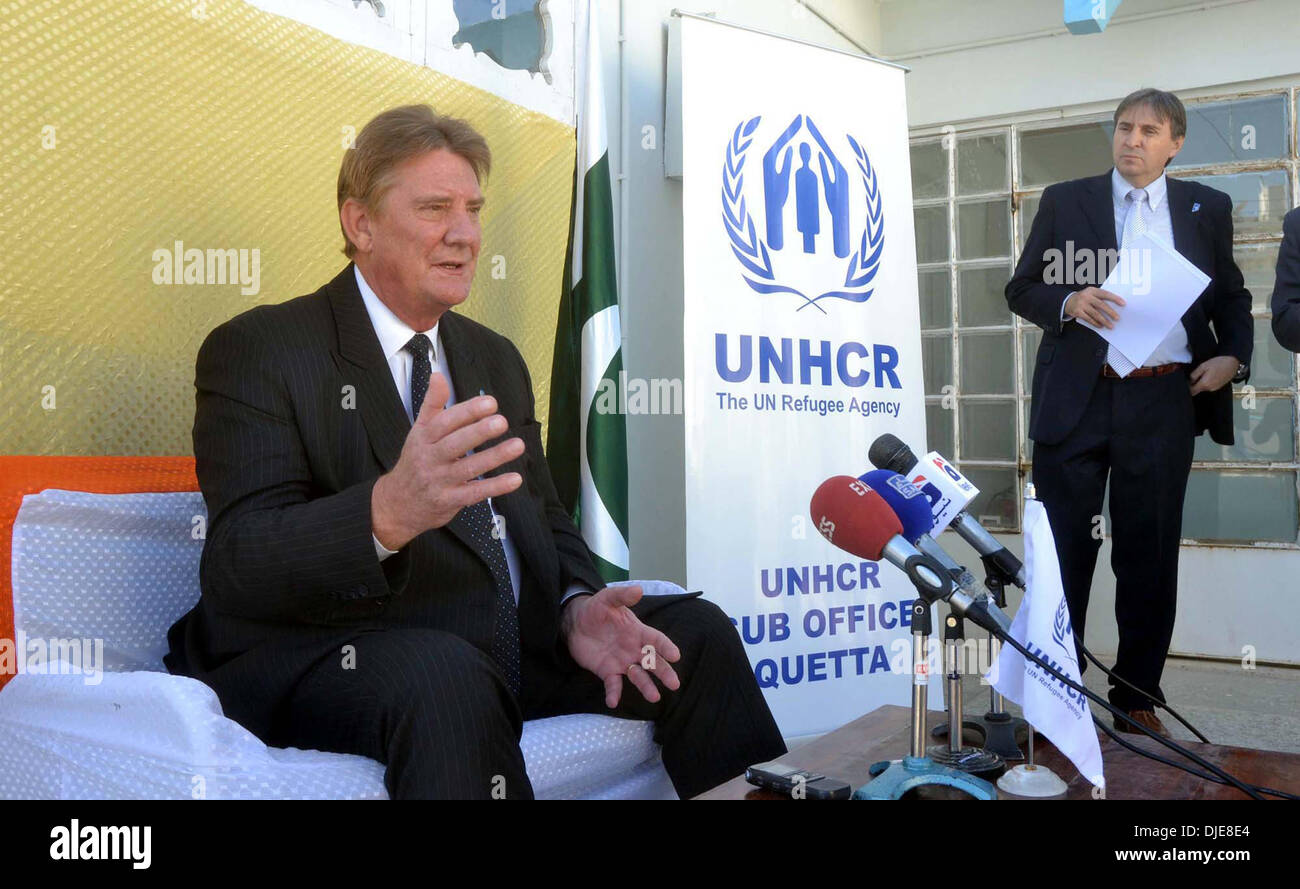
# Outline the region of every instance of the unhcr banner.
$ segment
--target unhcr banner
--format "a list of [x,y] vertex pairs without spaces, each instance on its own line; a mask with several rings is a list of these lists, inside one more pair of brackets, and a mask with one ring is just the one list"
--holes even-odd
[[[828,544],[809,520],[810,497],[826,477],[869,471],[868,446],[878,434],[893,433],[923,452],[926,440],[904,72],[896,66],[683,14],[674,20],[673,51],[680,64],[684,242],[685,436],[688,587],[705,591],[736,623],[773,712],[786,736],[828,731],[883,704],[908,704],[912,672],[908,607],[917,594],[902,572],[890,565],[865,562]],[[939,694],[938,665],[931,689]]]

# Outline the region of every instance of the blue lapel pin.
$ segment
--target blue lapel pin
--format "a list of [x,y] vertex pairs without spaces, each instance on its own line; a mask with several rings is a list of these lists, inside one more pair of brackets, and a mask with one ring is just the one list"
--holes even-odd
[[1198,212],[1201,206],[1199,202],[1195,202],[1192,207],[1191,212],[1194,213]]

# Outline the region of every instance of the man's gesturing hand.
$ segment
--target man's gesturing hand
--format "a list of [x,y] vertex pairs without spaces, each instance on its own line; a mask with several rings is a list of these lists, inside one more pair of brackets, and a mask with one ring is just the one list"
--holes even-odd
[[659,702],[660,694],[651,676],[652,672],[667,689],[677,690],[681,683],[670,663],[680,660],[679,649],[666,635],[642,623],[629,608],[642,597],[642,588],[638,586],[608,587],[593,595],[575,597],[565,607],[562,631],[574,661],[604,681],[606,706],[612,709],[618,705],[622,692],[622,679],[625,674],[649,703]]
[[1125,306],[1123,298],[1114,293],[1090,286],[1071,294],[1064,306],[1064,313],[1090,323],[1097,327],[1112,329],[1115,322],[1119,320],[1119,313],[1106,303],[1113,303],[1119,306]]
[[498,403],[490,396],[482,396],[445,408],[451,391],[442,374],[435,372],[431,377],[423,403],[394,468],[375,482],[371,500],[373,533],[383,546],[396,551],[425,530],[446,525],[463,507],[516,490],[522,484],[521,474],[512,472],[482,480],[480,476],[520,456],[526,450],[522,439],[511,438],[481,453],[467,453],[507,431],[507,419],[495,413]]

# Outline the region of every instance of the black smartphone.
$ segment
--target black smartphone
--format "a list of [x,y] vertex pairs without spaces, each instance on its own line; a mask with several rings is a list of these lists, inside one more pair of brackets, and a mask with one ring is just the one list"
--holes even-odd
[[851,788],[848,784],[814,772],[796,768],[780,761],[772,761],[749,766],[746,770],[746,781],[754,785],[796,798],[839,800],[851,798]]

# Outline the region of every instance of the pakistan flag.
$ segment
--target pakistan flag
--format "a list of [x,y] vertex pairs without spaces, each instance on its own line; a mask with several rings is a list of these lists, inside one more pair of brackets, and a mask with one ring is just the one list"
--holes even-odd
[[576,103],[577,113],[577,154],[570,237],[558,317],[552,373],[547,459],[561,500],[578,525],[605,581],[629,579],[626,420],[607,396],[597,399],[597,394],[615,391],[623,367],[608,149],[595,2],[578,3]]

